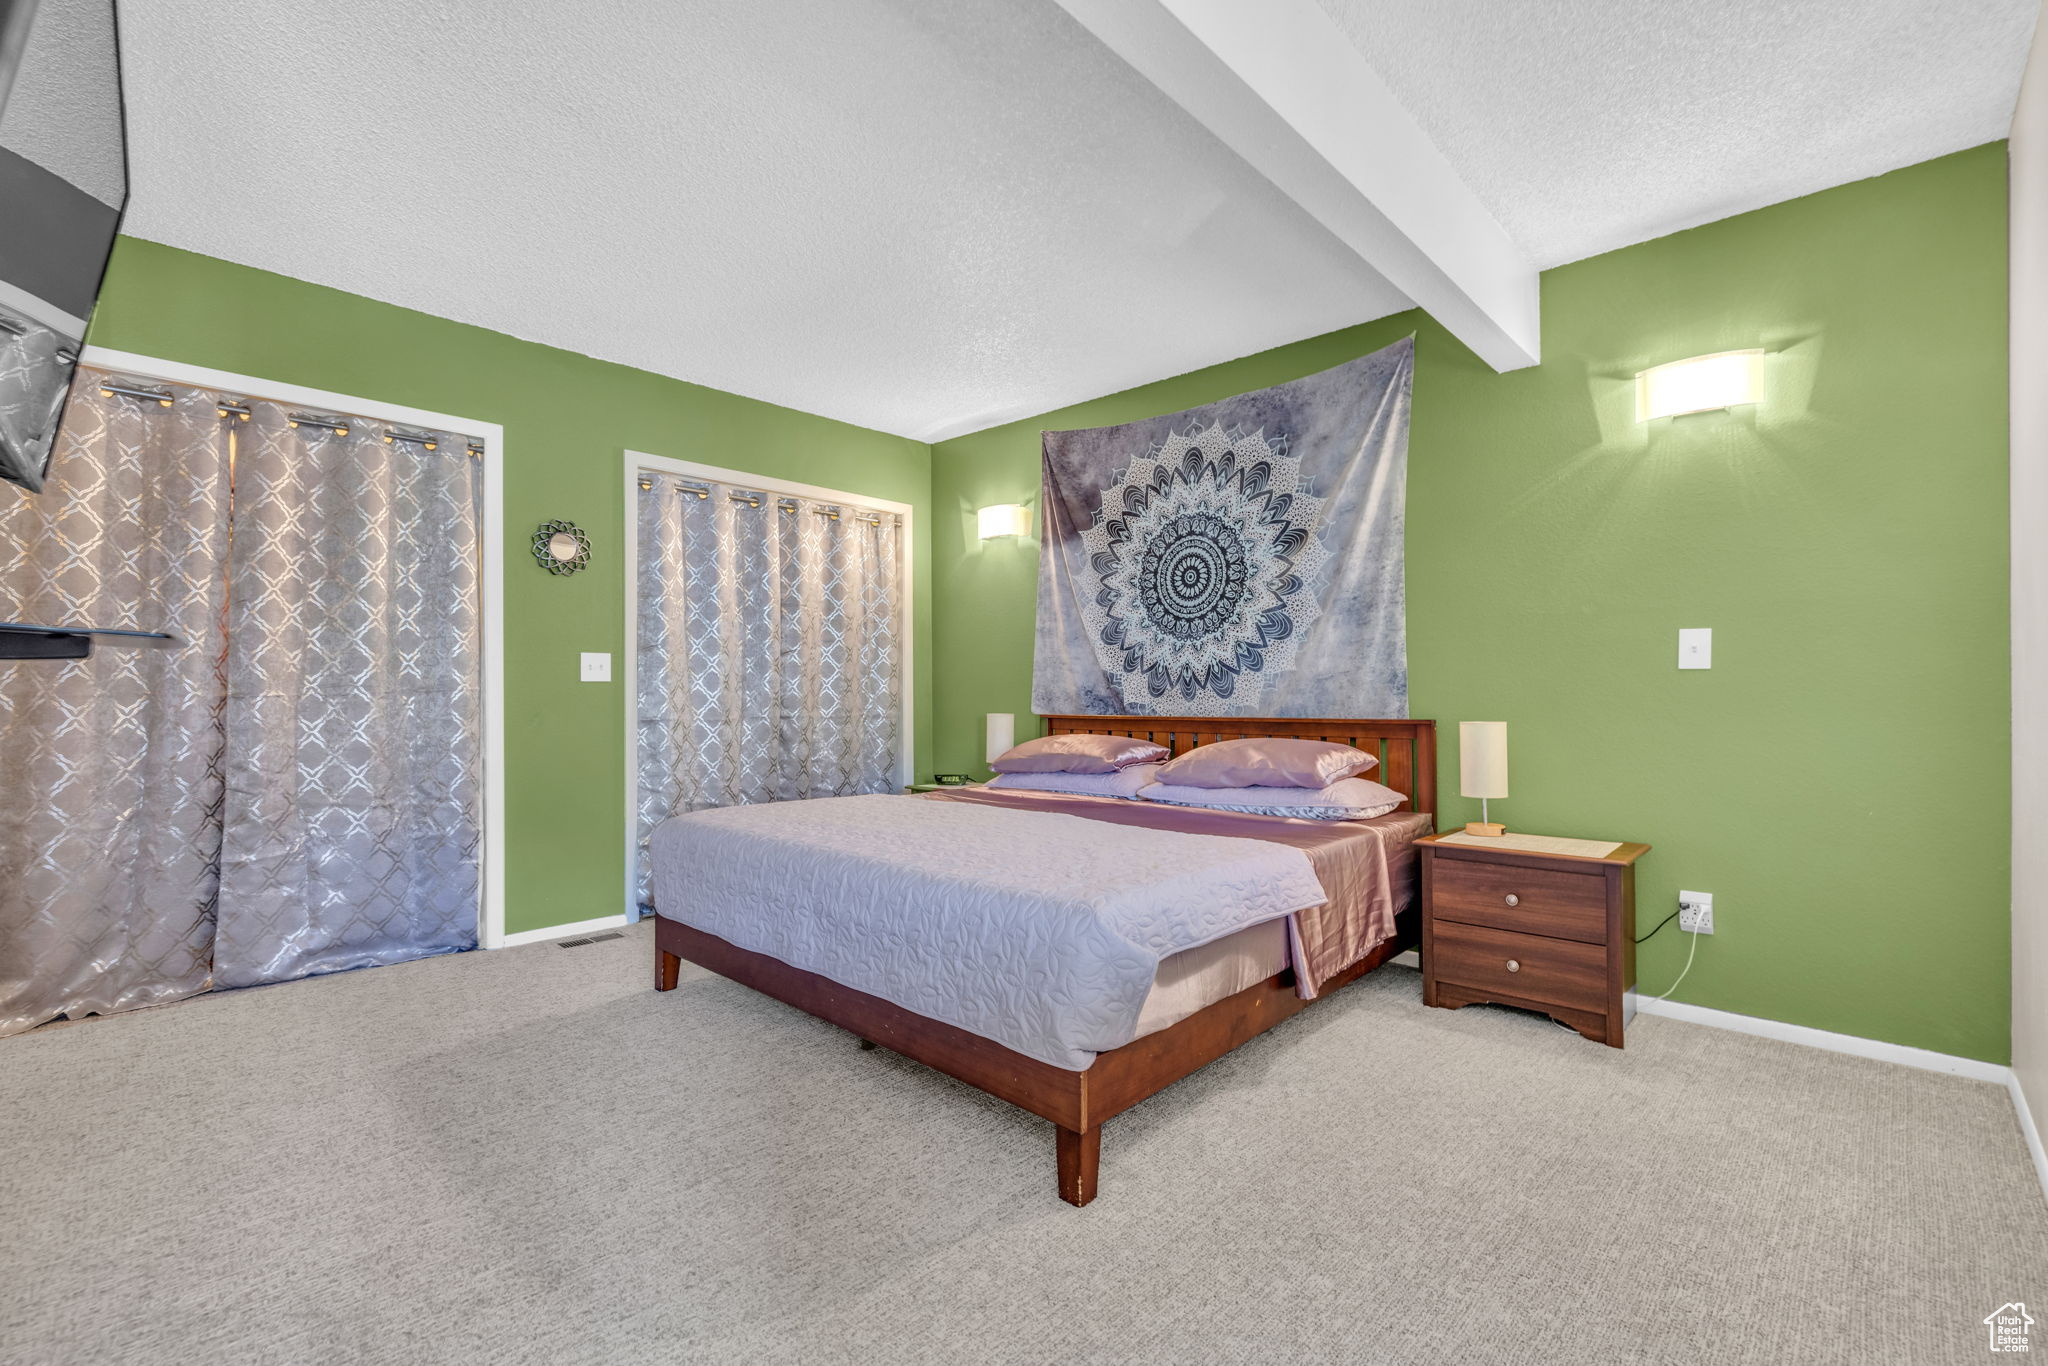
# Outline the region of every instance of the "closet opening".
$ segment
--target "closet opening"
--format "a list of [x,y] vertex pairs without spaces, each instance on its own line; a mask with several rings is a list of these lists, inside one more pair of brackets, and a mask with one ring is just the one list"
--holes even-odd
[[908,504],[635,452],[625,453],[626,601],[626,919],[639,919],[654,906],[647,840],[660,821],[687,811],[765,801],[902,792],[913,779],[912,577],[913,509]]
[[6,827],[7,863],[25,871],[0,890],[0,928],[28,966],[0,1008],[0,1032],[175,1000],[218,987],[254,985],[490,945],[502,937],[501,428],[497,425],[91,346],[86,348],[45,496],[7,509],[1,524],[13,610],[172,633],[178,644],[0,671],[0,766],[28,815]]

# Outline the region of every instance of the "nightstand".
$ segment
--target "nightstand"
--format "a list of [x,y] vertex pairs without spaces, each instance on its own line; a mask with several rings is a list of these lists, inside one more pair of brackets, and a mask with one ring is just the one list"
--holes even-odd
[[1513,848],[1514,839],[1447,843],[1458,831],[1420,838],[1424,1004],[1449,1008],[1488,1001],[1542,1012],[1596,1041],[1622,1048],[1626,1015],[1633,1015],[1634,953],[1634,864],[1651,846],[1625,842],[1600,857]]

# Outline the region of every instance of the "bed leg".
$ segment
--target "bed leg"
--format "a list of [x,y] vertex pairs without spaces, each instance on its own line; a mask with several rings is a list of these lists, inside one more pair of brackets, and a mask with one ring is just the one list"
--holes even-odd
[[1100,1146],[1100,1125],[1076,1132],[1056,1125],[1059,1193],[1060,1198],[1077,1207],[1089,1204],[1096,1197]]
[[864,1051],[872,1051],[876,1049],[877,1045],[874,1041],[864,1038],[858,1040],[859,1048]]
[[678,985],[681,962],[680,955],[656,947],[655,990],[666,991],[674,989]]

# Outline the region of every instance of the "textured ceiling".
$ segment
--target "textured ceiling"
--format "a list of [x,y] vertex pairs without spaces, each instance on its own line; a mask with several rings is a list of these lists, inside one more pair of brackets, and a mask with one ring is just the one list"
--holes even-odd
[[[1047,0],[611,0],[510,4],[479,0],[122,0],[133,184],[127,232],[635,366],[924,440],[974,430],[1397,311],[1405,299]],[[1720,0],[1502,4],[1495,0],[1322,0],[1525,250],[1548,265],[2002,136],[2023,58],[2032,0]]]
[[1497,0],[1319,0],[1529,257],[1542,269],[2005,137],[2033,26],[2037,0],[1517,0],[1511,8]]
[[1401,309],[1402,297],[1046,0],[779,0],[775,3],[489,3],[125,0],[134,191],[128,232],[883,430],[926,439],[1022,416]]

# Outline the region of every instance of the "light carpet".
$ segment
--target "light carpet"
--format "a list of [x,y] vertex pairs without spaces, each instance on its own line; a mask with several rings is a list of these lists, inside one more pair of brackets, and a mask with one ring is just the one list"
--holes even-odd
[[1615,1052],[1533,1017],[1495,1008],[1423,1009],[1413,971],[1386,967],[1104,1127],[1100,1199],[1079,1211],[1055,1198],[1050,1126],[736,985],[689,968],[678,992],[654,993],[643,926],[612,943],[468,954],[229,994],[0,1041],[0,1353],[7,1362],[869,1362],[1978,1362],[1986,1357],[1985,1314],[2014,1299],[2036,1305],[2048,1340],[2048,1218],[2005,1092],[1994,1086],[1646,1017]]

